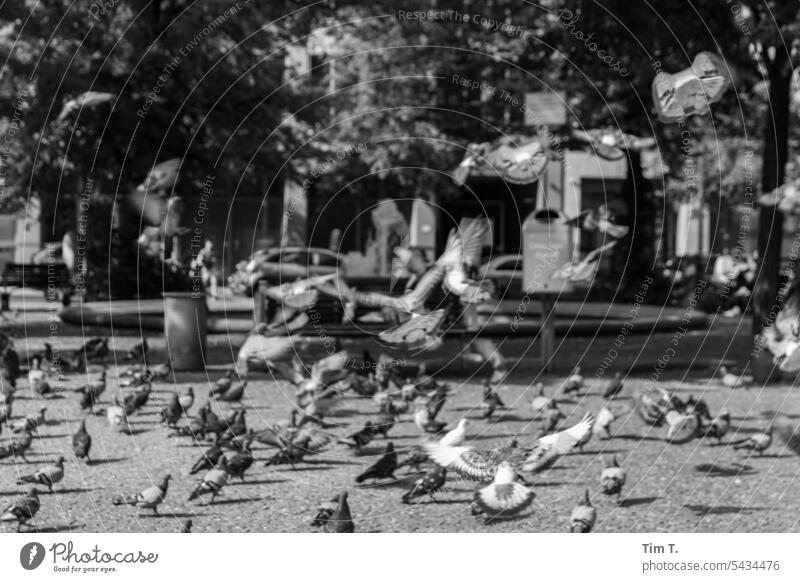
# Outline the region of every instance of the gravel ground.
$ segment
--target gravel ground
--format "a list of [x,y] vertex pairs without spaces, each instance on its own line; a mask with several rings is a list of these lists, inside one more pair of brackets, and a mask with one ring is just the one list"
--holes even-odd
[[[663,441],[663,430],[650,427],[629,411],[633,395],[647,382],[647,368],[671,341],[668,335],[629,340],[615,364],[639,363],[614,407],[626,412],[613,425],[611,441],[591,440],[584,452],[570,455],[535,480],[536,501],[529,511],[517,519],[486,524],[470,515],[469,504],[474,486],[450,476],[448,489],[434,503],[426,499],[412,506],[398,502],[410,479],[373,487],[355,487],[354,478],[382,452],[386,442],[379,438],[358,457],[338,446],[297,467],[263,467],[263,461],[273,450],[256,445],[256,460],[244,483],[229,484],[213,506],[186,500],[201,476],[188,476],[189,468],[204,449],[186,439],[166,438],[167,429],[157,424],[158,411],[172,390],[194,386],[200,403],[232,352],[227,338],[211,338],[212,367],[208,373],[178,374],[176,383],[158,383],[147,407],[131,419],[134,435],[113,432],[103,415],[88,418],[87,427],[94,440],[91,466],[76,461],[71,450],[71,436],[82,416],[73,393],[47,400],[31,398],[26,376],[19,379],[16,417],[47,405],[49,419],[30,455],[31,464],[0,461],[0,503],[7,504],[24,490],[14,480],[62,453],[67,460],[65,480],[57,485],[54,494],[42,494],[42,508],[34,522],[40,531],[139,532],[178,532],[184,519],[191,518],[196,532],[306,531],[318,504],[343,489],[350,490],[350,505],[359,532],[567,531],[571,509],[586,486],[598,511],[597,531],[641,532],[786,532],[797,531],[800,499],[794,492],[800,469],[800,461],[777,440],[763,457],[754,457],[702,439],[678,447]],[[492,424],[479,418],[480,383],[470,374],[448,376],[454,392],[440,416],[451,424],[466,416],[470,438],[477,448],[490,448],[500,440],[522,433],[532,437],[540,428],[531,418],[531,384],[538,375],[535,366],[521,366],[500,393],[512,410]],[[740,437],[765,427],[776,409],[800,418],[800,410],[787,384],[731,390],[710,379],[713,369],[679,374],[674,370],[663,377],[662,386],[677,389],[683,398],[692,393],[704,396],[713,412],[727,406]],[[250,381],[244,402],[249,426],[258,429],[289,416],[289,386],[259,374]],[[690,360],[702,351],[706,358],[730,357],[748,341],[733,336],[730,326],[687,337],[681,349]],[[111,497],[141,490],[168,472],[174,476],[159,517],[128,506],[111,506]],[[564,371],[580,358],[595,366],[607,353],[609,341],[578,338],[561,343],[557,364]],[[600,494],[599,481],[604,455],[617,454],[629,473],[621,506]],[[568,417],[565,426],[576,422],[586,410],[597,412],[602,404],[599,381],[586,373],[590,385],[587,397],[559,402]],[[374,408],[370,400],[348,400],[331,420],[346,426],[339,431],[344,435],[363,424]],[[29,317],[15,335],[20,353],[39,348],[48,336],[46,317]],[[390,438],[400,450],[421,441],[412,422],[395,425]],[[115,374],[127,366],[109,359],[109,381],[101,409],[120,391]],[[57,333],[60,347],[77,346],[84,340],[82,331],[61,325]],[[116,335],[113,346],[118,356],[139,340],[134,334]],[[67,386],[78,386],[86,382],[86,375],[67,377]],[[563,376],[542,377],[551,393]],[[154,337],[150,343],[158,351],[164,344]],[[521,352],[519,344],[509,346],[509,352]],[[226,413],[232,407],[224,404],[216,408]],[[0,531],[16,530],[0,525]]]

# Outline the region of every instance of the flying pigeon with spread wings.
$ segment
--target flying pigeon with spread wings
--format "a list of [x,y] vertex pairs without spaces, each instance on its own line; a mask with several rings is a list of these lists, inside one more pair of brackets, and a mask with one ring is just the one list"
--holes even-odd
[[588,130],[572,129],[572,136],[577,140],[589,144],[597,155],[605,159],[612,161],[621,159],[625,157],[625,151],[641,151],[655,147],[657,141],[652,137],[640,137],[625,133],[619,129],[611,128],[607,129],[596,129]]
[[591,432],[593,424],[593,418],[590,413],[586,413],[580,422],[565,430],[547,435],[540,438],[529,446],[522,445],[521,449],[529,451],[519,468],[524,473],[538,473],[554,465],[556,461],[568,453],[576,446]]
[[483,514],[489,519],[494,519],[516,515],[528,507],[532,502],[535,496],[532,489],[515,481],[515,471],[509,462],[501,462],[497,467],[492,483],[479,489],[474,493],[472,513],[476,515]]
[[731,80],[726,62],[718,55],[710,52],[701,52],[693,59],[692,66],[674,74],[668,74],[661,72],[654,78],[652,85],[652,93],[658,118],[663,122],[670,123],[678,122],[691,115],[702,114],[710,110],[710,105],[720,100],[731,84]]
[[175,187],[178,178],[181,160],[177,158],[154,165],[144,180],[128,197],[130,203],[148,224],[164,227],[166,236],[172,236],[186,232],[187,228],[179,226],[180,217],[185,210],[185,202],[178,196],[174,195],[170,196],[166,194]]
[[450,277],[455,293],[464,292],[471,298],[470,290],[468,289],[469,281],[460,277],[460,273],[465,264],[470,264],[475,261],[476,247],[479,254],[481,242],[485,236],[488,225],[484,219],[473,219],[463,222],[461,228],[455,228],[451,231],[444,251],[434,264],[422,275],[413,289],[398,297],[376,292],[362,292],[350,287],[340,279],[333,285],[318,285],[319,290],[333,296],[339,297],[345,306],[346,313],[351,319],[357,306],[372,308],[392,308],[402,313],[416,314],[423,313],[425,302],[438,285],[442,283],[446,275]]
[[470,279],[467,271],[478,266],[480,262],[484,242],[489,234],[489,222],[481,217],[462,221],[458,229],[453,229],[449,235],[448,248],[452,248],[455,255],[444,278],[444,288],[459,297],[462,304],[471,304],[480,303],[491,298],[494,290],[490,280],[477,282]]
[[444,468],[453,470],[465,478],[480,481],[488,481],[494,477],[500,462],[509,461],[516,471],[527,473],[539,473],[552,466],[556,461],[574,448],[591,429],[593,420],[591,415],[587,414],[579,423],[565,430],[544,436],[529,445],[520,446],[514,441],[511,445],[490,451],[480,451],[471,446],[449,446],[436,442],[423,443],[423,448],[431,460]]

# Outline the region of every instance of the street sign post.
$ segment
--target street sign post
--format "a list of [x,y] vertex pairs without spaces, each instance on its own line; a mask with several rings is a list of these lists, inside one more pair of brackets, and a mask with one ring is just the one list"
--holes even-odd
[[573,252],[571,227],[565,223],[563,214],[557,209],[545,208],[532,212],[524,222],[522,230],[523,248],[523,298],[533,296],[539,297],[541,308],[541,321],[540,340],[543,371],[549,371],[555,344],[555,299],[557,294],[572,291],[572,285],[564,279],[554,279],[553,274],[564,264],[572,259]]

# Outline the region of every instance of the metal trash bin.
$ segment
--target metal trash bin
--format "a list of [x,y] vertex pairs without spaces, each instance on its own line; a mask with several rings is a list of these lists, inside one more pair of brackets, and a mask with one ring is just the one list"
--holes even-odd
[[164,303],[164,327],[166,348],[166,355],[174,371],[192,371],[205,369],[205,362],[207,327],[207,310],[206,297],[204,293],[181,292],[169,292],[163,293]]
[[572,228],[564,223],[565,217],[559,209],[543,208],[533,212],[524,220],[522,233],[523,239],[523,294],[571,292],[574,286],[567,280],[553,278],[553,274],[561,267],[573,259],[573,251]]

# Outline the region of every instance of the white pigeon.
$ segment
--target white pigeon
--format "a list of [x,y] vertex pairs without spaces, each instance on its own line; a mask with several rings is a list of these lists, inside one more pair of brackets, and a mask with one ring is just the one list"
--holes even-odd
[[440,444],[447,446],[460,446],[466,439],[466,429],[467,419],[463,418],[459,420],[458,425],[443,436],[440,440]]
[[113,405],[108,408],[106,412],[107,418],[111,427],[119,431],[123,431],[130,432],[130,426],[124,408],[118,405]]
[[591,414],[587,413],[580,422],[569,428],[540,438],[536,442],[521,466],[521,471],[534,473],[542,471],[550,467],[560,458],[569,452],[591,433],[593,419]]
[[35,358],[31,368],[28,373],[28,378],[29,384],[33,392],[39,393],[46,379],[46,374],[41,368],[40,358]]
[[609,407],[604,406],[599,412],[592,428],[592,433],[602,440],[606,440],[611,438],[610,427],[611,423],[616,419],[616,417]]
[[492,483],[475,491],[473,501],[473,514],[485,514],[488,519],[511,516],[519,513],[529,506],[533,500],[535,495],[532,489],[515,481],[515,473],[510,463],[502,462],[498,466]]
[[606,465],[601,474],[601,484],[604,494],[609,495],[616,495],[618,504],[621,496],[622,489],[626,481],[626,471],[620,467],[616,455],[614,455],[610,462],[606,461]]
[[727,387],[732,389],[739,388],[744,386],[746,382],[746,377],[737,375],[729,371],[725,366],[721,366],[719,370],[722,377],[722,381],[723,385]]
[[683,414],[675,410],[670,410],[665,414],[665,419],[668,425],[668,429],[666,439],[673,444],[682,444],[690,441],[699,436],[700,426],[700,422],[697,414]]

